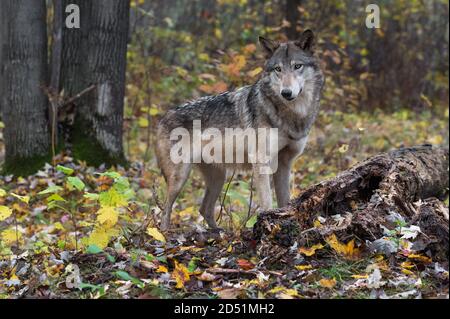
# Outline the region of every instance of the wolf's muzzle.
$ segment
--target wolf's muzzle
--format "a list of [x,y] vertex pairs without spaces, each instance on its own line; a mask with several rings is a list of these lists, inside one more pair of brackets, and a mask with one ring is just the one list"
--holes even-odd
[[292,91],[289,89],[283,89],[281,92],[281,94],[284,98],[288,100],[292,100],[294,97],[292,95]]

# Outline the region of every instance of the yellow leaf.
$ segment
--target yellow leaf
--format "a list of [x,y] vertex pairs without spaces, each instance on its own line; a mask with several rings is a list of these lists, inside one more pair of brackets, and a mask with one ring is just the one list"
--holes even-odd
[[179,212],[179,216],[182,217],[188,216],[194,213],[194,208],[195,207],[191,206]]
[[108,231],[101,227],[96,227],[92,232],[89,237],[88,240],[88,244],[91,245],[95,245],[102,249],[104,249],[108,244],[109,240],[109,236]]
[[351,276],[351,277],[355,279],[367,279],[369,276],[367,274],[361,275],[356,274]]
[[114,226],[117,223],[118,219],[118,212],[116,211],[114,207],[111,207],[107,206],[102,208],[97,212],[98,215],[97,220],[102,226],[106,228],[110,228]]
[[439,145],[443,143],[443,137],[440,135],[436,135],[430,138],[428,138],[428,142],[431,144],[435,145]]
[[317,218],[315,221],[314,219],[313,225],[315,228],[319,228],[323,226],[322,225],[321,223]]
[[261,73],[264,70],[260,67],[258,67],[252,70],[247,73],[250,77],[254,77]]
[[349,242],[346,244],[341,243],[334,234],[330,235],[326,240],[329,245],[339,254],[349,259],[356,259],[359,255],[359,249],[354,247],[355,244],[353,239]]
[[156,105],[152,105],[152,106],[149,111],[149,113],[151,116],[155,116],[159,114],[160,112],[157,106]]
[[209,61],[209,55],[205,53],[200,53],[199,56],[198,56],[201,61],[205,61],[205,62]]
[[316,250],[319,250],[323,248],[324,247],[321,243],[314,245],[308,248],[307,247],[303,247],[299,248],[298,252],[306,256],[311,256],[315,254]]
[[277,293],[285,290],[287,288],[280,286],[273,288],[272,289],[267,292],[269,293],[275,294]]
[[402,269],[402,273],[403,273],[407,275],[413,275],[415,274],[411,271],[407,269]]
[[138,123],[141,128],[145,128],[149,126],[149,122],[147,118],[143,117],[139,117],[138,122]]
[[415,267],[415,265],[408,261],[403,262],[401,263],[401,267],[406,269],[410,269]]
[[14,228],[11,228],[4,230],[1,234],[2,241],[7,245],[11,245],[19,241],[19,243],[22,236],[20,232],[17,232],[16,234],[16,230]]
[[222,31],[220,29],[216,28],[214,31],[216,39],[217,38],[218,39],[222,39]]
[[28,196],[24,196],[18,195],[14,193],[11,193],[11,195],[19,199],[19,200],[28,204],[29,202],[30,197]]
[[333,279],[326,279],[324,278],[319,281],[320,286],[322,286],[322,287],[331,289],[332,288],[336,285],[336,281],[333,277]]
[[190,280],[189,270],[181,263],[177,263],[179,262],[175,261],[175,268],[173,272],[172,273],[172,278],[175,279],[176,283],[176,288],[179,289],[184,288],[185,281],[186,282]]
[[167,273],[168,271],[167,267],[166,267],[162,265],[160,265],[156,270],[157,273]]
[[340,146],[338,150],[340,154],[341,152],[342,154],[347,152],[349,147],[349,145],[348,144],[344,144]]
[[300,271],[308,270],[314,268],[310,265],[296,265],[295,268]]
[[0,221],[2,221],[6,219],[7,218],[12,215],[12,211],[9,207],[1,205],[0,208]]
[[0,197],[4,197],[7,193],[5,190],[0,188]]
[[157,240],[165,243],[166,241],[166,240],[163,234],[156,228],[152,227],[148,227],[147,230],[147,234],[148,234]]
[[425,256],[418,254],[409,254],[407,257],[410,259],[415,259],[425,263],[431,263],[432,261],[432,259],[426,256]]

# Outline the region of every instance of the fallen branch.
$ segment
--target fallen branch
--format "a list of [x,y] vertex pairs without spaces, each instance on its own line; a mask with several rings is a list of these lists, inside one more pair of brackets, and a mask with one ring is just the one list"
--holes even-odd
[[[421,227],[420,241],[423,249],[430,249],[441,258],[448,259],[449,238],[448,217],[448,208],[441,202],[448,194],[449,177],[448,172],[449,156],[448,149],[426,145],[407,148],[403,148],[374,156],[343,172],[334,178],[309,187],[285,207],[261,213],[254,227],[254,236],[259,241],[258,252],[264,256],[268,256],[281,247],[289,247],[296,242],[300,245],[306,245],[310,242],[320,240],[334,232],[341,240],[356,238],[363,242],[375,240],[383,236],[383,229],[393,229],[391,216],[399,216],[409,225],[415,225]],[[326,223],[316,228],[314,223],[319,217],[326,218]]]

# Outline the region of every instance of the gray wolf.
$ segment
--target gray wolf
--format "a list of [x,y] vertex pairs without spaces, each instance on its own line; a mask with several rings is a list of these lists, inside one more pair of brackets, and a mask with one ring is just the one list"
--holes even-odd
[[[214,216],[214,207],[229,173],[235,170],[252,170],[258,206],[262,209],[272,208],[271,175],[273,180],[278,207],[285,206],[289,200],[289,181],[292,162],[304,151],[310,130],[318,113],[321,93],[324,83],[324,75],[320,69],[319,62],[313,51],[314,33],[307,29],[300,36],[298,40],[281,43],[260,37],[259,41],[266,57],[264,69],[258,81],[251,85],[217,95],[204,97],[169,110],[161,119],[157,128],[157,137],[156,152],[158,163],[167,184],[167,194],[161,224],[161,230],[168,230],[170,223],[170,217],[173,204],[185,183],[193,166],[197,167],[203,175],[206,189],[200,212],[210,228],[217,228]],[[249,161],[248,153],[242,163],[213,163],[195,160],[195,154],[190,154],[190,161],[175,163],[171,159],[171,150],[177,142],[171,139],[171,131],[180,127],[193,134],[193,121],[201,121],[202,129],[214,128],[222,132],[229,128],[251,129],[268,128],[276,128],[278,132],[274,161],[278,162],[277,170],[272,174],[261,174],[260,164]],[[248,143],[232,144],[233,151],[248,150]],[[229,141],[222,141],[224,149],[228,147]],[[193,139],[187,143],[195,143]]]

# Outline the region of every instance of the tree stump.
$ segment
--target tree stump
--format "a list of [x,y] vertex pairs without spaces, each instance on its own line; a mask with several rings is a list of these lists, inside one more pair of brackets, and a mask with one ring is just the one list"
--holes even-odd
[[[420,227],[417,250],[430,249],[439,258],[448,260],[449,240],[448,208],[442,201],[448,194],[449,178],[448,174],[449,152],[447,148],[422,145],[408,148],[401,148],[390,152],[377,155],[361,162],[331,179],[312,186],[306,189],[285,207],[263,212],[259,215],[253,230],[254,237],[258,242],[258,253],[263,256],[271,255],[275,249],[282,251],[294,244],[304,245],[319,240],[333,233],[342,240],[354,238],[363,244],[383,237],[383,231],[394,228],[392,216],[396,216],[404,221],[405,225],[414,225]],[[319,227],[314,227],[314,223],[321,215],[326,221]]]

